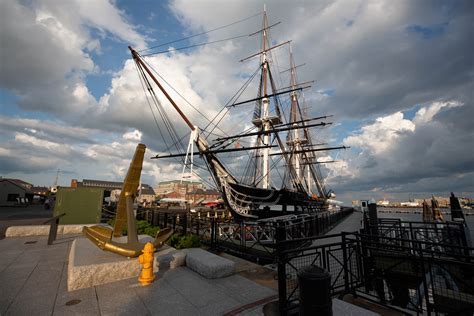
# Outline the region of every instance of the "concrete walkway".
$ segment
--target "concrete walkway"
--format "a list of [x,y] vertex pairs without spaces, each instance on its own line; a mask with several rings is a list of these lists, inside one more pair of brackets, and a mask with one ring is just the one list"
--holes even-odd
[[274,299],[277,292],[273,289],[256,283],[238,274],[220,279],[207,279],[184,267],[166,271],[160,271],[155,282],[147,287],[140,286],[135,278],[107,284],[77,291],[67,292],[67,261],[70,245],[76,236],[62,237],[51,246],[47,246],[47,237],[24,237],[6,238],[0,241],[0,315],[224,315],[263,315],[262,309],[264,304]]
[[[361,212],[357,212],[355,211],[342,220],[342,222],[338,223],[335,227],[325,234],[326,235],[340,234],[342,232],[350,232],[359,231],[362,227],[362,221],[363,217]],[[320,245],[341,242],[341,237],[331,237],[329,238],[319,239],[312,243],[315,245]]]

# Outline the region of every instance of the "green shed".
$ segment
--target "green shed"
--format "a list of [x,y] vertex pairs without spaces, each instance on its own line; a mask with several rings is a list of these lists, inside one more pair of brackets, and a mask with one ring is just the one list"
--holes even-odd
[[56,196],[56,200],[53,213],[53,217],[65,212],[66,215],[60,218],[60,224],[85,224],[100,223],[104,193],[104,189],[100,188],[95,188],[79,187],[75,188],[65,187],[59,187]]

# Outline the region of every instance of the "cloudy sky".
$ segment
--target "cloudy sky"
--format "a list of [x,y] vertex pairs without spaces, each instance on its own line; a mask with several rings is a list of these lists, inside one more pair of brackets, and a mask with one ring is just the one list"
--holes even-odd
[[[297,70],[300,81],[317,80],[311,89],[304,92],[310,115],[334,114],[332,127],[321,132],[318,136],[333,145],[344,144],[352,148],[330,155],[339,161],[324,168],[327,183],[343,201],[369,197],[401,200],[420,196],[447,195],[451,190],[465,196],[474,196],[474,111],[473,102],[474,80],[474,1],[312,1],[268,1],[266,6],[270,24],[281,22],[271,30],[271,43],[292,40],[292,50],[297,64],[306,63]],[[199,36],[147,50],[143,54],[248,34],[261,29],[263,1],[212,1],[52,0],[20,1],[0,1],[0,107],[0,176],[18,178],[40,185],[52,186],[59,168],[59,184],[68,186],[72,178],[83,179],[122,180],[137,142],[144,142],[148,146],[142,180],[154,186],[157,182],[177,178],[182,170],[179,163],[147,159],[166,148],[149,108],[127,46],[142,50],[211,30],[241,20],[245,21]],[[238,61],[258,51],[258,37],[248,37],[151,56],[147,59],[174,88],[205,116],[212,117],[231,97],[257,67],[258,59],[243,63]],[[185,111],[199,126],[206,120],[177,96]],[[283,70],[287,61],[288,49],[275,51],[275,64]],[[181,137],[186,135],[186,129],[170,109],[169,115]],[[226,117],[231,122],[243,122],[245,109]]]

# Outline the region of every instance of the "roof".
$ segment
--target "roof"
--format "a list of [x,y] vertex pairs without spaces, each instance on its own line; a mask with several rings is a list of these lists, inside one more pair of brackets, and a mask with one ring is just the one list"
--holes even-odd
[[24,186],[17,183],[17,182],[11,180],[16,180],[14,179],[8,179],[2,178],[1,180],[0,178],[0,182],[7,182],[17,187],[18,187],[23,190],[27,193],[34,193],[31,190]]
[[1,178],[4,180],[8,180],[18,185],[20,185],[26,188],[31,188],[33,186],[32,184],[27,182],[20,179],[10,178]]
[[205,194],[205,191],[202,189],[198,188],[198,189],[193,190],[188,193],[190,194]]
[[80,184],[84,187],[99,187],[114,188],[121,189],[123,185],[123,182],[106,181],[100,180],[87,179],[83,179],[82,183]]
[[152,187],[146,184],[142,184],[141,189],[141,195],[156,195],[156,194]]
[[197,180],[188,180],[182,179],[184,180],[173,180],[163,181],[158,183],[158,186],[161,185],[172,183],[182,183],[180,182],[187,183],[193,183],[200,184],[201,182]]
[[207,190],[200,189],[196,189],[192,191],[187,194],[193,194],[210,195],[221,195],[219,194],[221,193],[216,190],[211,189]]
[[[78,186],[87,187],[97,187],[111,189],[117,189],[121,190],[123,186],[123,182],[109,181],[98,180],[90,179],[83,179],[83,181],[81,182],[77,182]],[[142,193],[145,194],[155,194],[152,187],[147,184],[143,183],[141,184],[142,188],[142,192],[144,189],[149,191],[146,191],[151,193]]]

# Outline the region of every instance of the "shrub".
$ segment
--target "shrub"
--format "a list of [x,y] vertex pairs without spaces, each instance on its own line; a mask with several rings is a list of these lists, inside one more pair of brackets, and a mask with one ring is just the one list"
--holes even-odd
[[175,247],[176,249],[176,245],[179,243],[180,239],[180,236],[177,234],[173,234],[168,241],[168,245],[172,247]]
[[195,248],[200,246],[200,238],[196,235],[187,235],[181,237],[177,245],[176,244],[176,249],[193,248]]
[[155,237],[159,230],[159,228],[158,226],[154,226],[149,223],[148,222],[143,220],[139,220],[138,222],[137,220],[137,233],[140,234],[145,234],[150,236]]
[[[152,237],[155,237],[157,233],[158,233],[160,229],[158,226],[154,226],[144,220],[140,220],[136,222],[137,232],[139,234],[144,234],[148,235]],[[108,224],[112,226],[113,227],[115,223],[115,219],[113,219],[108,221]],[[124,227],[121,234],[126,235],[127,233],[127,227]]]
[[174,234],[168,241],[168,245],[177,249],[193,248],[201,246],[200,245],[200,240],[199,236],[195,235],[189,235],[181,236],[177,234]]

